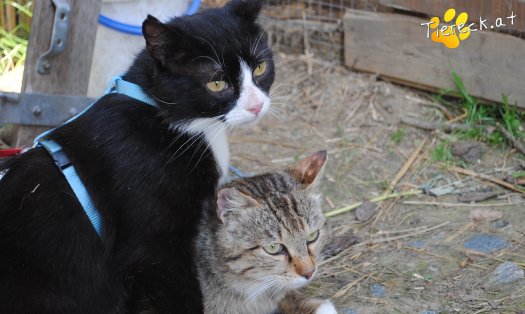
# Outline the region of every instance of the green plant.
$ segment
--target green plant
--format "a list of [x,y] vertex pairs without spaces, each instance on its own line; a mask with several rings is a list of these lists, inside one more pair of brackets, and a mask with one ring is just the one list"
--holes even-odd
[[511,106],[508,101],[508,96],[502,93],[502,100],[504,105],[502,114],[502,125],[509,133],[515,137],[525,137],[525,133],[521,127],[521,121],[524,121],[525,117],[525,114],[524,114],[516,109],[516,105]]
[[440,141],[435,147],[432,153],[432,160],[435,162],[448,162],[453,160],[453,156],[450,147],[450,143],[447,141]]
[[15,13],[12,17],[15,17],[16,23],[14,27],[12,27],[4,23],[0,27],[0,75],[1,75],[21,64],[25,61],[28,42],[29,30],[29,19],[32,15],[31,9],[32,1],[4,1],[0,3],[0,5],[6,7],[6,12],[14,9]]
[[[525,118],[525,114],[517,110],[515,105],[509,104],[507,95],[502,94],[502,100],[503,106],[492,104],[484,103],[469,94],[460,76],[453,70],[451,70],[451,75],[457,90],[443,90],[434,98],[439,102],[449,107],[460,105],[466,112],[466,124],[470,126],[470,129],[455,132],[459,138],[470,138],[486,142],[493,145],[500,145],[506,142],[505,136],[500,131],[497,127],[498,123],[516,138],[525,138],[525,134],[521,125]],[[459,98],[456,103],[446,100],[447,95]]]
[[405,135],[405,131],[404,128],[398,128],[395,132],[390,135],[390,140],[396,144],[398,144],[401,142]]

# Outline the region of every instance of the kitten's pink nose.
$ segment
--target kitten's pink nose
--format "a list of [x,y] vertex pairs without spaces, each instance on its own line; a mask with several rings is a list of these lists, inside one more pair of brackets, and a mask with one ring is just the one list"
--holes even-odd
[[314,273],[314,270],[310,271],[309,271],[302,274],[302,276],[308,280],[310,280],[312,277]]
[[263,102],[256,104],[246,109],[256,115],[258,115],[259,114],[263,107]]

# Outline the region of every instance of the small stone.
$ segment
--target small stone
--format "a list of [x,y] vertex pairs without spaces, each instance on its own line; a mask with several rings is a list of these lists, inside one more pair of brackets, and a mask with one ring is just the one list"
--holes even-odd
[[497,220],[492,223],[492,227],[499,229],[503,228],[509,225],[509,222],[505,220],[502,219],[498,219],[500,220]]
[[480,159],[482,155],[482,144],[478,142],[474,141],[459,141],[451,144],[451,151],[454,156],[462,158],[465,162],[474,162]]
[[357,208],[355,212],[355,215],[358,221],[364,222],[369,220],[373,215],[375,211],[375,209],[377,205],[371,202],[367,201]]
[[464,248],[484,253],[489,253],[493,251],[505,248],[507,245],[507,241],[501,237],[497,235],[487,234],[479,234],[473,236],[464,242]]
[[420,249],[424,247],[425,243],[423,240],[416,240],[408,242],[405,245],[409,247],[416,248],[416,249]]
[[523,278],[525,274],[523,269],[515,263],[511,262],[506,262],[499,265],[491,274],[489,281],[489,285],[497,285],[506,283],[510,283]]
[[358,242],[358,238],[354,235],[352,234],[348,234],[350,235],[344,235],[336,237],[329,244],[325,246],[323,253],[323,255],[327,258],[337,255],[346,249]]
[[370,287],[370,291],[373,297],[377,297],[382,298],[380,297],[385,297],[387,293],[387,289],[383,286],[379,284],[375,283],[377,284],[372,284]]

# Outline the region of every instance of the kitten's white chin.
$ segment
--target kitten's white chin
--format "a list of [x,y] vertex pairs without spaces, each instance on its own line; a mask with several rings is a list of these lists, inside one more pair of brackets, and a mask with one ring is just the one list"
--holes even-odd
[[305,278],[301,277],[298,277],[291,280],[290,281],[288,285],[288,288],[292,290],[298,289],[303,287],[307,285],[310,281]]

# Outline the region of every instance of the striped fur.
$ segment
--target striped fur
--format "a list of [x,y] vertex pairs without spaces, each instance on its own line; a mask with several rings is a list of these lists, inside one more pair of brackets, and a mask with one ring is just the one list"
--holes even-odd
[[[317,310],[323,308],[326,314],[327,304],[333,308],[329,301],[305,298],[295,291],[308,284],[316,271],[325,238],[324,218],[320,205],[320,198],[316,191],[315,185],[326,159],[326,152],[320,152],[303,160],[295,167],[285,171],[268,173],[232,182],[222,187],[218,197],[217,215],[211,215],[203,222],[197,245],[199,276],[205,301],[205,313],[275,313],[278,309],[284,313],[322,313]],[[285,251],[276,255],[271,255],[262,248],[273,243],[284,244]],[[320,232],[316,241],[307,244],[307,236],[316,230]]]

